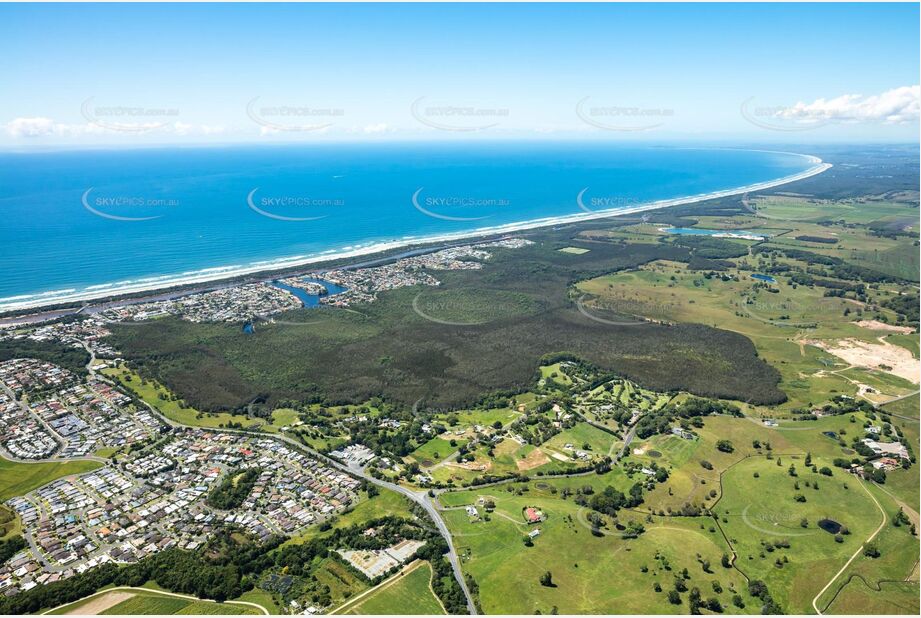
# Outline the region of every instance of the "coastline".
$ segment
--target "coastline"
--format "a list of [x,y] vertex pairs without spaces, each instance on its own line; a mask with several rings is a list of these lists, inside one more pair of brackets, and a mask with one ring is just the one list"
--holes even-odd
[[231,280],[246,277],[267,277],[271,274],[325,263],[381,254],[408,247],[477,239],[548,227],[620,216],[690,204],[773,188],[815,176],[833,167],[816,156],[797,153],[783,153],[799,155],[813,165],[802,172],[763,182],[702,194],[650,202],[628,207],[591,211],[578,200],[579,205],[585,212],[536,219],[425,237],[405,237],[401,239],[347,247],[342,250],[330,250],[307,256],[295,256],[256,262],[248,265],[214,267],[172,275],[155,276],[132,281],[98,284],[79,290],[74,289],[26,294],[10,297],[7,302],[0,304],[0,314],[21,314],[28,311],[35,313],[44,308],[62,310],[66,315],[65,306],[107,299],[113,300],[133,296]]

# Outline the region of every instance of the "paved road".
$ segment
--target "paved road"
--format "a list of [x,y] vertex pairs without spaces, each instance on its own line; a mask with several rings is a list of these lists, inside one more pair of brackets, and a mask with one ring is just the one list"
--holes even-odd
[[[449,548],[448,557],[456,579],[465,595],[468,611],[472,615],[476,615],[477,611],[463,574],[450,532],[434,503],[425,491],[415,491],[396,484],[374,478],[358,465],[347,465],[314,450],[298,441],[283,435],[239,429],[225,429],[217,431],[247,435],[262,438],[278,439],[342,471],[362,478],[371,483],[403,495],[420,506],[429,514]],[[200,427],[181,424],[164,416],[154,407],[140,400],[157,417],[168,426],[193,429],[203,429]]]
[[371,482],[401,494],[423,507],[435,523],[438,530],[445,540],[449,548],[448,557],[456,578],[464,593],[466,600],[469,615],[477,615],[477,611],[466,583],[460,564],[459,558],[454,546],[452,537],[448,528],[434,503],[433,499],[429,497],[426,491],[417,491],[386,481],[375,479],[367,474],[361,466],[353,465],[345,468]]
[[626,455],[631,444],[635,436],[637,428],[635,423],[629,430],[625,437],[623,445],[618,455],[615,459],[615,462],[619,461]]
[[[878,408],[886,405],[918,395],[921,391],[919,390],[895,398],[873,406]],[[920,420],[917,418],[905,416],[888,412],[884,409],[882,412],[891,416],[915,422]]]
[[[635,423],[630,428],[625,436],[623,445],[619,453],[613,460],[615,463],[620,460],[626,455],[630,445],[635,436],[636,430],[636,424]],[[572,410],[581,418],[581,420],[594,427],[613,436],[615,432],[610,428],[589,418],[583,413],[577,409]]]
[[0,326],[35,324],[71,315],[94,315],[111,308],[172,299],[259,282],[269,282],[282,277],[313,275],[330,270],[352,270],[382,265],[401,259],[434,252],[449,248],[468,245],[489,240],[503,240],[510,237],[506,234],[496,234],[475,238],[467,238],[445,243],[429,244],[358,262],[335,265],[339,260],[333,259],[325,265],[315,264],[285,269],[271,269],[247,275],[238,275],[197,285],[175,285],[157,290],[142,292],[116,294],[112,297],[86,300],[81,305],[61,306],[68,303],[60,303],[59,308],[43,309],[39,307],[8,312],[4,317],[0,317]]

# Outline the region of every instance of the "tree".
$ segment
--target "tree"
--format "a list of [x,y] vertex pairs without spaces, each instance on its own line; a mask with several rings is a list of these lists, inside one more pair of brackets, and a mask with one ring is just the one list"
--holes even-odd
[[875,542],[869,542],[864,547],[864,555],[873,558],[877,558],[881,555],[878,547]]
[[673,589],[668,592],[668,599],[671,604],[677,605],[681,604],[681,599],[679,593]]
[[540,578],[540,582],[542,586],[549,587],[556,587],[552,580],[552,574],[550,571],[546,571]]
[[699,588],[695,587],[690,590],[688,601],[689,601],[689,610],[692,615],[696,615],[700,614],[701,600]]
[[731,562],[730,558],[728,554],[724,553],[721,558],[721,565],[725,568],[731,568]]
[[723,439],[717,441],[716,446],[719,451],[727,453],[732,453],[734,450],[734,448],[731,441]]

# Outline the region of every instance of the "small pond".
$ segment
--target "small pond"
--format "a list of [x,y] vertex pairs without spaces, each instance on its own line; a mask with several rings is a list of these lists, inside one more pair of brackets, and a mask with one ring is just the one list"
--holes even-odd
[[842,526],[841,524],[833,520],[825,518],[818,521],[818,526],[823,530],[832,534],[837,534],[841,530]]

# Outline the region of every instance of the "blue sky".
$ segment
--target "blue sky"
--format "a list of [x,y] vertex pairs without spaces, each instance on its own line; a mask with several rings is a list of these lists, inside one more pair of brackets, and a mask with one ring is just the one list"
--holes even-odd
[[672,5],[585,4],[425,5],[106,5],[0,5],[0,144],[9,147],[53,145],[416,139],[551,138],[635,140],[856,141],[918,140],[919,12],[918,4]]

